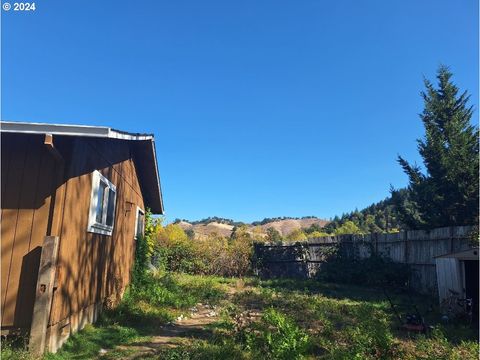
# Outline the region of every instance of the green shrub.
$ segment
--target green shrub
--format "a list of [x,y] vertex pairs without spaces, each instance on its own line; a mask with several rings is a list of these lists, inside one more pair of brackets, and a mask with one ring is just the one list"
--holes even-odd
[[178,224],[170,224],[166,226],[160,226],[155,230],[156,244],[155,253],[153,256],[153,263],[156,267],[166,271],[181,272],[189,274],[229,276],[245,276],[251,272],[251,260],[253,248],[253,237],[241,227],[237,228],[230,239],[223,236],[215,234],[211,234],[205,238],[191,239]]
[[195,250],[189,239],[187,242],[173,244],[169,246],[159,247],[155,255],[155,260],[154,265],[159,268],[166,271],[180,272],[192,274],[200,273],[203,265],[196,256]]
[[30,353],[29,353],[27,349],[28,337],[24,336],[19,336],[17,337],[2,339],[1,344],[1,348],[0,359],[9,360],[34,360],[34,356]]
[[295,325],[293,321],[281,313],[272,308],[268,308],[264,313],[260,321],[251,324],[250,327],[245,329],[244,332],[247,349],[254,353],[254,358],[273,359],[301,359],[307,350],[309,343],[309,337],[305,332]]
[[330,282],[375,286],[386,285],[405,286],[410,277],[410,270],[408,264],[395,263],[390,259],[374,255],[370,257],[362,259],[351,259],[341,256],[332,256],[322,265],[321,270],[318,275],[320,279]]
[[343,334],[345,343],[347,344],[347,348],[339,347],[333,349],[333,358],[338,359],[388,359],[397,358],[399,352],[397,344],[394,341],[394,337],[391,332],[390,327],[389,320],[384,312],[376,310],[370,304],[361,304],[352,309],[352,314],[356,320],[353,324],[346,327]]
[[132,273],[132,285],[135,286],[140,284],[143,280],[147,271],[148,267],[151,262],[152,256],[154,252],[154,242],[153,237],[158,225],[157,221],[153,220],[152,215],[148,208],[145,215],[145,230],[143,236],[138,236],[136,240],[135,255],[134,263]]

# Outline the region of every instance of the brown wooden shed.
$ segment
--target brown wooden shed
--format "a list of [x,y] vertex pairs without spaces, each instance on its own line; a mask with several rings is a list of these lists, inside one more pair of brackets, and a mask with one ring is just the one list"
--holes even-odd
[[129,281],[133,262],[136,236],[143,231],[143,218],[147,207],[155,214],[163,214],[163,204],[153,135],[128,133],[105,127],[13,122],[1,122],[1,324],[2,334],[14,332],[30,333],[30,343],[35,351],[42,352],[45,348],[54,353],[70,335],[96,319],[105,303],[113,304],[119,301]]

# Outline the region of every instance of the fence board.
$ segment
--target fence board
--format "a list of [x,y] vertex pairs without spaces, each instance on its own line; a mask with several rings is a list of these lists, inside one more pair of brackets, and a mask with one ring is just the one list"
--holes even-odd
[[256,273],[261,276],[276,277],[312,278],[321,269],[321,265],[325,260],[325,251],[336,245],[344,255],[353,259],[360,259],[369,257],[374,253],[391,259],[395,262],[409,264],[412,270],[411,286],[418,291],[429,293],[436,291],[437,283],[437,276],[435,268],[435,257],[449,253],[469,249],[469,237],[473,228],[469,225],[459,227],[450,227],[427,230],[418,230],[408,231],[391,234],[343,235],[309,239],[305,242],[291,243],[278,243],[255,244]]

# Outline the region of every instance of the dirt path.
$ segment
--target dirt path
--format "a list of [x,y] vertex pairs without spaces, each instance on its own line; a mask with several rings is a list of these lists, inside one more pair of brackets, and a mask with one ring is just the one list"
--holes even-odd
[[[245,285],[243,281],[238,281],[237,283],[229,285],[226,289],[226,299],[222,301],[220,306],[212,306],[208,304],[197,303],[194,307],[189,309],[186,316],[179,316],[175,321],[160,327],[152,334],[148,336],[148,341],[140,341],[118,346],[113,350],[101,350],[99,354],[100,358],[128,359],[128,360],[145,359],[156,356],[165,348],[173,348],[184,345],[188,345],[197,340],[206,340],[212,337],[212,329],[208,325],[220,320],[220,314],[222,307],[231,302],[236,294],[246,291],[253,291],[254,287]],[[260,316],[260,311],[246,311],[238,320],[240,323]],[[248,308],[255,308],[254,304],[249,304]]]
[[170,324],[165,325],[159,328],[157,333],[150,338],[147,342],[134,343],[130,345],[122,345],[117,347],[117,350],[124,350],[132,355],[124,357],[127,359],[139,359],[157,354],[162,349],[169,347],[176,347],[180,345],[188,345],[192,340],[199,339],[207,339],[212,333],[207,329],[207,325],[211,324],[219,319],[219,308],[201,304],[197,304],[194,308],[190,309],[190,313],[187,317],[179,316],[175,321]]
[[170,347],[176,347],[182,345],[187,345],[193,341],[191,340],[206,339],[212,334],[207,325],[214,323],[219,319],[219,309],[218,307],[201,304],[197,304],[194,308],[190,309],[190,314],[186,317],[181,316],[171,323],[160,327],[157,333],[150,337],[149,341],[143,342],[139,342],[127,345],[120,345],[115,349],[126,353],[124,359],[139,359],[155,355],[162,349]]

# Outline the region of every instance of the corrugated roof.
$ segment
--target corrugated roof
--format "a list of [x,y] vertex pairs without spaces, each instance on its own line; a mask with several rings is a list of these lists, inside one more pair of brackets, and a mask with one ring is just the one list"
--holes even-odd
[[116,139],[135,142],[135,147],[141,150],[142,156],[135,157],[134,160],[138,163],[140,171],[139,175],[142,185],[142,190],[146,205],[149,207],[154,214],[164,214],[164,209],[155,147],[154,134],[132,133],[113,129],[108,127],[98,126],[59,124],[7,121],[0,121],[0,131],[7,133],[42,134],[48,134],[65,136],[88,137],[111,139]]

